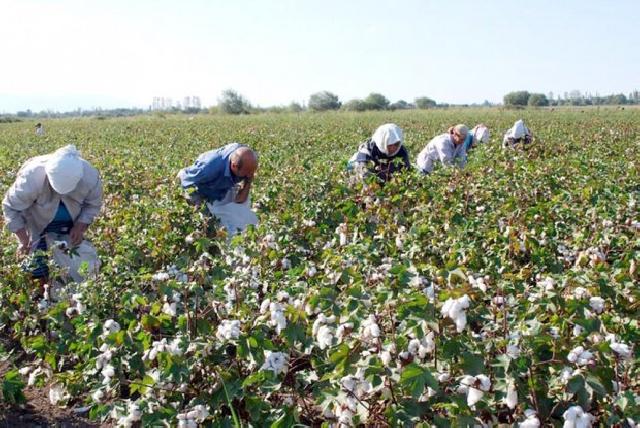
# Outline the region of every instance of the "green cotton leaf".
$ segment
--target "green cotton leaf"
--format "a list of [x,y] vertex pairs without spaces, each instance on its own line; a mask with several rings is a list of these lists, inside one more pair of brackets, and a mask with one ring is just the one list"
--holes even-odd
[[483,374],[485,371],[484,359],[482,355],[478,355],[467,352],[465,352],[462,357],[462,366],[464,370],[464,373],[474,376],[476,375]]
[[569,379],[567,386],[567,391],[570,393],[574,394],[584,389],[585,384],[585,380],[583,376],[581,375],[577,375]]
[[400,384],[405,388],[409,389],[413,398],[418,398],[424,391],[425,385],[429,386],[434,389],[438,388],[437,380],[433,377],[429,370],[414,363],[411,363],[403,369],[400,379]]
[[335,365],[338,374],[342,375],[351,364],[358,356],[352,356],[350,348],[344,343],[338,346],[337,346],[335,351],[329,355],[329,361]]
[[288,323],[283,332],[284,336],[286,339],[289,346],[293,347],[297,343],[301,343],[305,340],[306,336],[304,327],[298,323]]
[[25,403],[26,401],[23,391],[24,385],[18,370],[16,369],[9,371],[5,375],[2,384],[2,397],[4,402],[11,404],[18,404]]
[[448,284],[450,285],[459,284],[463,284],[467,282],[467,278],[463,271],[460,269],[456,269],[449,272],[448,280]]
[[286,428],[295,426],[298,420],[296,413],[292,408],[288,407],[285,410],[284,414],[273,423],[271,424],[271,428]]
[[587,375],[586,381],[588,386],[592,388],[595,393],[600,396],[604,396],[608,394],[604,386],[597,377],[596,377],[592,375]]

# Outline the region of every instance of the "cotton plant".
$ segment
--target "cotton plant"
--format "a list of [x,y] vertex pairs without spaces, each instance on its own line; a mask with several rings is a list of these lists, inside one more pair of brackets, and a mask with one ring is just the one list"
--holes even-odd
[[287,320],[285,314],[285,306],[281,303],[274,301],[269,300],[271,299],[264,299],[260,306],[260,314],[268,314],[268,324],[275,328],[276,334],[280,334],[285,329],[287,324]]
[[50,386],[48,395],[50,403],[53,405],[58,405],[63,403],[70,399],[70,395],[66,389],[62,384],[57,383]]
[[535,410],[531,409],[527,409],[524,413],[525,419],[518,422],[518,428],[539,428],[541,425],[540,421]]
[[279,375],[281,373],[287,373],[288,369],[289,358],[288,354],[282,352],[264,351],[265,361],[260,370],[272,371],[275,375]]
[[465,294],[463,297],[457,299],[451,298],[446,301],[445,302],[441,309],[442,318],[448,317],[455,323],[457,332],[460,333],[466,328],[467,320],[465,309],[469,308],[470,302],[469,296]]
[[222,320],[217,328],[216,336],[219,340],[223,341],[228,340],[236,340],[239,338],[241,330],[241,324],[239,320]]
[[209,409],[205,406],[201,404],[194,406],[192,410],[185,412],[176,414],[176,418],[178,421],[178,428],[197,428],[209,415]]
[[327,348],[332,346],[333,340],[336,334],[335,328],[331,325],[336,322],[335,314],[328,317],[321,313],[317,317],[312,326],[312,334],[314,337],[319,348],[323,350]]
[[575,364],[579,366],[583,366],[593,364],[595,362],[593,353],[591,351],[587,350],[582,346],[579,346],[572,349],[567,356],[568,361]]
[[360,329],[360,339],[366,343],[375,343],[379,338],[381,334],[381,330],[376,318],[374,314],[370,314],[361,324]]
[[491,387],[491,381],[486,375],[482,374],[474,376],[468,375],[463,376],[457,389],[458,393],[467,394],[467,403],[469,407],[472,407],[483,398],[485,392],[489,391]]
[[591,428],[595,419],[595,417],[589,413],[585,412],[580,406],[572,406],[563,413],[564,422],[563,428]]

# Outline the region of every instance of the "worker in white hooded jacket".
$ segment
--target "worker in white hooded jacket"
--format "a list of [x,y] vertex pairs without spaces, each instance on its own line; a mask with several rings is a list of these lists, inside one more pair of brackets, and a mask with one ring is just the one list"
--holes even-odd
[[[66,240],[70,247],[78,247],[83,241],[86,230],[100,211],[102,204],[102,183],[98,172],[90,163],[83,159],[73,145],[68,145],[57,150],[53,153],[32,158],[26,161],[18,172],[16,179],[4,196],[2,204],[5,224],[9,231],[15,234],[19,242],[19,253],[26,255],[39,250],[47,250],[47,234],[55,234]],[[36,256],[30,269],[34,278],[46,281],[49,273],[45,258]]]
[[360,144],[357,152],[349,159],[348,168],[355,170],[357,174],[364,177],[370,174],[375,174],[383,183],[387,181],[396,173],[402,170],[410,170],[410,164],[408,152],[403,145],[403,130],[395,124],[391,123],[387,123],[378,127],[370,139]]
[[448,132],[440,135],[432,139],[418,155],[417,162],[417,166],[420,172],[427,174],[431,173],[438,162],[445,166],[457,166],[461,168],[466,165],[467,157],[464,143],[469,131],[466,125],[459,124],[450,128]]
[[513,147],[520,143],[529,144],[533,141],[533,135],[529,128],[525,126],[524,121],[521,119],[514,123],[513,127],[508,130],[505,134],[503,138],[503,147]]

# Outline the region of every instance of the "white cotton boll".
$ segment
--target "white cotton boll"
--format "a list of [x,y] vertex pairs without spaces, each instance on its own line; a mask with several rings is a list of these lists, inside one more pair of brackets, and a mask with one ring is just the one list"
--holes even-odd
[[105,395],[104,390],[102,389],[98,389],[91,394],[91,399],[92,397],[93,402],[100,403],[103,399]]
[[327,347],[331,347],[333,338],[333,330],[328,325],[323,325],[319,327],[316,337],[320,349],[326,349]]
[[111,319],[110,319],[106,321],[105,322],[103,326],[103,334],[111,334],[120,331],[121,328],[119,324],[115,321]]
[[456,327],[458,333],[461,333],[464,329],[466,325],[467,321],[466,314],[465,312],[460,312],[454,319],[454,320]]
[[217,329],[216,337],[221,340],[236,340],[239,338],[241,325],[239,320],[222,320]]
[[286,366],[288,357],[285,353],[279,352],[264,351],[265,357],[265,361],[260,370],[268,370],[272,371],[277,375],[281,373],[286,373],[288,367]]
[[590,306],[595,312],[599,314],[603,312],[604,308],[604,301],[605,300],[600,297],[592,297],[589,302]]
[[79,315],[82,315],[86,310],[86,306],[85,304],[81,302],[77,302],[76,305],[76,310]]
[[519,428],[539,428],[540,426],[540,422],[535,411],[531,409],[527,409],[524,413],[525,413],[525,418],[527,418],[523,421],[518,423]]
[[68,307],[65,312],[65,313],[68,318],[72,318],[73,316],[77,311],[78,310],[74,307]]
[[134,421],[139,421],[141,418],[142,414],[137,403],[130,403],[129,406],[129,417]]
[[115,374],[115,370],[113,366],[109,364],[102,369],[101,373],[104,377],[108,377],[110,378],[114,376]]
[[580,406],[573,406],[563,413],[564,423],[563,428],[591,428],[594,417],[588,413],[584,412]]
[[316,267],[313,265],[312,265],[307,268],[306,273],[308,277],[312,277],[316,275],[317,271]]
[[31,372],[32,368],[28,366],[27,366],[20,369],[19,370],[20,375],[25,376],[26,376]]
[[519,348],[516,344],[507,344],[506,354],[509,358],[514,359],[519,357],[521,352]]
[[513,382],[510,382],[507,389],[507,393],[504,402],[507,406],[509,409],[513,410],[516,406],[518,401],[518,397],[517,390]]
[[589,292],[583,287],[577,287],[574,291],[574,297],[579,300],[582,299],[589,297]]
[[157,272],[152,276],[152,280],[160,282],[169,280],[170,277],[168,273],[164,272]]
[[271,303],[270,299],[265,299],[261,304],[260,309],[260,313],[262,314],[266,313],[269,309]]
[[389,367],[390,364],[392,360],[392,356],[390,352],[385,350],[386,351],[382,351],[379,356],[382,362],[385,367]]
[[450,374],[445,372],[446,373],[440,373],[437,377],[438,382],[443,383],[449,381],[450,377]]
[[569,352],[567,357],[568,361],[576,364],[580,366],[589,364],[594,355],[589,351],[585,350],[583,346],[578,346]]
[[49,392],[49,400],[52,405],[56,405],[60,402],[65,400],[69,398],[69,395],[64,387],[60,384],[55,384],[50,387]]
[[395,240],[395,244],[397,249],[402,250],[404,246],[404,244],[402,239],[400,236],[396,236]]
[[408,348],[408,352],[415,355],[417,353],[420,346],[420,341],[417,339],[412,339],[409,343]]
[[290,259],[289,259],[285,257],[281,260],[281,265],[284,270],[286,270],[290,269],[292,265]]
[[43,372],[41,368],[37,368],[29,374],[27,385],[29,386],[33,386],[36,383],[37,379]]
[[632,358],[632,354],[631,349],[627,344],[615,342],[611,342],[610,345],[611,349],[620,357],[624,359],[630,359]]
[[459,333],[463,331],[466,325],[467,321],[466,314],[464,310],[469,307],[470,301],[469,297],[465,294],[464,296],[458,299],[451,299],[451,298],[446,301],[441,309],[441,313],[443,317],[448,317],[452,319],[456,325],[457,331]]
[[177,313],[177,305],[175,302],[171,303],[165,302],[163,305],[162,312],[172,317],[175,317]]
[[583,333],[584,329],[581,325],[576,324],[573,328],[572,332],[573,336],[573,337],[577,337],[581,335]]
[[339,424],[342,424],[339,426],[346,426],[348,427],[353,426],[353,420],[354,412],[347,408],[344,408],[338,407],[336,414],[337,415]]
[[481,400],[484,394],[482,391],[473,387],[469,387],[467,394],[467,403],[469,407],[470,407],[474,406],[477,402]]
[[281,302],[285,301],[287,302],[290,300],[290,296],[288,292],[284,291],[278,291],[278,293],[276,295],[276,299]]
[[480,383],[480,389],[485,392],[489,390],[491,386],[491,382],[489,378],[485,375],[481,374],[475,377],[477,382],[478,380]]

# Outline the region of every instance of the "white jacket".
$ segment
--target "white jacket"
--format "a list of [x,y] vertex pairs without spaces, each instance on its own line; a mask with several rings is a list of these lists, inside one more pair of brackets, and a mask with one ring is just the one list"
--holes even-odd
[[74,222],[92,223],[102,206],[102,184],[98,171],[86,160],[82,159],[83,169],[83,176],[74,190],[69,193],[62,195],[55,192],[49,183],[45,170],[45,163],[51,155],[49,154],[28,159],[18,173],[15,181],[7,191],[2,203],[5,224],[9,231],[14,233],[25,226],[32,241],[37,239],[54,217],[61,201],[65,204]]
[[435,162],[439,161],[446,166],[452,166],[455,164],[462,168],[466,165],[467,158],[466,151],[463,143],[456,147],[451,138],[450,134],[446,133],[432,139],[427,145],[419,154],[417,158],[417,165],[419,170],[423,173],[431,173],[435,167]]

